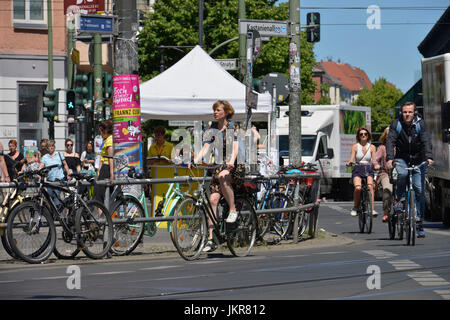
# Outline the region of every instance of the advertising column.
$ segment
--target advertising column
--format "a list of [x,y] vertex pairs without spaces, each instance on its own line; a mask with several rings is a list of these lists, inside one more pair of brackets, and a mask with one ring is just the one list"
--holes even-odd
[[138,75],[114,75],[113,80],[113,130],[114,152],[115,156],[119,156],[126,155],[128,159],[128,164],[135,167],[137,172],[142,172],[141,127],[140,97],[139,86],[139,79]]

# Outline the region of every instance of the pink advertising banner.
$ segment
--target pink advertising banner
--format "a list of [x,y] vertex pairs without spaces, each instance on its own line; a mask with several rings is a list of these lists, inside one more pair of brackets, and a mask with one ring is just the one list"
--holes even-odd
[[129,164],[137,168],[142,169],[141,144],[141,121],[140,102],[139,79],[138,75],[115,75],[113,78],[113,122],[114,126],[113,131],[114,149],[116,156],[124,154],[128,157]]

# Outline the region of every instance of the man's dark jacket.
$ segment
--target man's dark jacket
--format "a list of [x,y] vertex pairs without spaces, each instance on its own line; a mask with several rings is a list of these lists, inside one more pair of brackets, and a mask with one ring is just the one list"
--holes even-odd
[[[400,114],[400,119],[396,119],[390,124],[388,137],[386,143],[386,153],[387,151],[386,161],[394,160],[394,147],[395,149],[395,158],[403,158],[408,165],[417,165],[428,159],[433,159],[432,152],[432,146],[430,137],[424,120],[420,116],[415,115],[412,122],[409,126],[403,122],[403,119]],[[397,134],[397,124],[399,120],[402,126],[401,134]],[[418,123],[420,127],[420,132],[415,128]]]

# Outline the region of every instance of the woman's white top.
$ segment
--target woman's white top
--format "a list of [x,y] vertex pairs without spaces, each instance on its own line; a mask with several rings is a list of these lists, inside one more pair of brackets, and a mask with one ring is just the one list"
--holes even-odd
[[371,144],[369,143],[366,144],[366,151],[367,152],[363,153],[363,146],[359,143],[357,143],[357,150],[355,158],[357,164],[370,164],[372,161],[372,157],[370,149]]

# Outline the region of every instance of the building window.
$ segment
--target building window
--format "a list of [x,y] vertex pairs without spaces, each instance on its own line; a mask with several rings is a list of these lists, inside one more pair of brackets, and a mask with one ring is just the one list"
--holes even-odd
[[15,28],[47,28],[47,6],[45,0],[13,0],[13,23]]
[[20,146],[23,146],[25,140],[41,141],[43,131],[46,127],[42,124],[43,120],[43,107],[42,109],[43,101],[43,91],[47,88],[47,84],[18,84],[18,99],[19,103],[18,107],[19,133],[19,140]]

